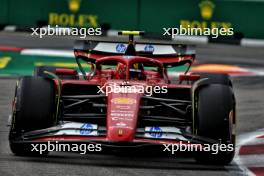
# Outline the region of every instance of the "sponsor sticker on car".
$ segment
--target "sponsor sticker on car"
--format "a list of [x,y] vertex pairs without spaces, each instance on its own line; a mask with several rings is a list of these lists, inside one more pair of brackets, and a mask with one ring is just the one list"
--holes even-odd
[[145,130],[144,137],[150,138],[163,139],[174,139],[183,140],[187,140],[186,138],[181,135],[181,130],[179,128],[173,127],[163,127],[157,126],[154,126],[150,127],[145,127]]
[[135,104],[136,103],[136,99],[131,98],[119,97],[120,98],[115,98],[110,101],[113,102],[115,104],[130,104],[128,105]]
[[119,53],[124,53],[126,49],[126,46],[124,44],[120,43],[121,44],[117,44],[116,47],[116,51]]
[[144,47],[144,51],[149,52],[154,52],[154,46],[152,45],[148,44]]
[[[97,136],[98,134],[98,130],[97,132],[98,127],[99,126],[95,124],[85,123],[70,122],[62,125],[61,128],[55,135],[82,135],[93,136]],[[77,129],[74,129],[75,128]]]

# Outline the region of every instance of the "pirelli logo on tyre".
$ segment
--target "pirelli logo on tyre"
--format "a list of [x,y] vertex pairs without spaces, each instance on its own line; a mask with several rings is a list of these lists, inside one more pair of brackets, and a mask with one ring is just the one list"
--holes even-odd
[[112,103],[117,104],[124,104],[128,105],[135,104],[136,103],[136,99],[123,97],[118,97],[120,98],[113,98],[111,101]]

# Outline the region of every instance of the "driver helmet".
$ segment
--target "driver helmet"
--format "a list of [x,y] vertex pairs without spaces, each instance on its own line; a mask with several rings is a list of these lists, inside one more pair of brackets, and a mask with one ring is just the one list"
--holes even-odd
[[125,79],[126,73],[126,68],[125,64],[119,62],[116,67],[116,71],[115,78],[118,79]]

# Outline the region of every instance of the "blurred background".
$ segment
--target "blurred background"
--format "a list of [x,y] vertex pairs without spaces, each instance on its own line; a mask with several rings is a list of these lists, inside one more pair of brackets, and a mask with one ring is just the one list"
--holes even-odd
[[[131,0],[127,1],[119,0],[11,0],[0,0],[0,52],[6,51],[0,54],[0,76],[19,75],[31,75],[34,67],[42,65],[76,67],[74,61],[68,59],[73,57],[72,48],[75,40],[80,38],[75,36],[46,36],[42,38],[30,34],[33,32],[31,28],[37,28],[50,26],[88,28],[102,28],[103,35],[98,38],[102,41],[104,37],[112,41],[116,35],[118,30],[141,30],[146,31],[145,39],[164,39],[178,43],[184,43],[197,44],[197,63],[215,63],[219,64],[226,63],[223,59],[219,60],[217,53],[217,58],[208,60],[206,57],[200,57],[200,46],[212,47],[210,43],[219,43],[228,46],[237,46],[229,57],[236,54],[251,57],[252,54],[248,52],[240,52],[243,50],[240,46],[252,49],[254,53],[259,53],[264,46],[264,26],[263,19],[264,0],[158,0]],[[177,36],[173,39],[169,36],[163,36],[164,28],[179,28],[180,24],[184,27],[199,28],[203,29],[206,28],[233,28],[234,35],[230,36],[220,36],[216,39],[211,36]],[[217,72],[221,71],[230,73],[244,71],[239,67],[244,64],[239,63],[237,67],[221,65],[211,65],[197,69],[200,70],[204,68]],[[213,45],[214,50],[221,53],[225,53],[231,51],[224,47],[219,47],[219,45]],[[98,39],[96,36],[87,36],[86,39]],[[233,59],[228,59],[228,61],[238,63]],[[205,53],[210,53],[213,49],[211,49]],[[245,65],[251,67],[252,63]]]
[[[165,175],[248,175],[252,174],[259,175],[264,175],[264,61],[264,0],[120,0],[0,0],[0,134],[0,175],[105,175],[109,176],[126,175],[142,175],[146,176]],[[49,157],[37,158],[16,157],[12,155],[9,149],[7,136],[9,130],[6,124],[11,111],[11,104],[14,94],[15,85],[18,78],[24,75],[32,75],[35,66],[49,66],[77,68],[72,50],[75,40],[81,38],[74,36],[46,36],[42,38],[30,35],[33,31],[29,28],[52,26],[85,28],[92,27],[101,27],[104,35],[99,37],[89,36],[85,39],[110,40],[117,40],[117,30],[142,30],[148,33],[143,37],[136,40],[152,40],[165,42],[196,44],[196,60],[191,71],[199,71],[229,74],[232,78],[237,99],[237,152],[234,162],[228,166],[213,166],[197,164],[193,159],[184,157],[162,158],[132,156],[128,158],[121,156],[87,155],[89,156],[80,155],[53,153]],[[219,36],[216,40],[210,36],[184,36],[173,39],[161,37],[164,32],[163,28],[177,28],[181,25],[199,28],[234,28],[234,36]],[[181,69],[173,71],[181,72]]]
[[35,0],[1,0],[0,13],[0,26],[2,29],[9,25],[16,26],[21,29],[28,29],[31,27],[39,27],[51,25],[82,27],[101,27],[105,29],[128,30],[142,30],[150,32],[162,33],[164,27],[179,27],[179,25],[203,28],[211,28],[215,27],[220,28],[234,28],[235,38],[264,38],[264,27],[263,18],[264,0],[172,0],[131,0],[127,1],[121,0]]

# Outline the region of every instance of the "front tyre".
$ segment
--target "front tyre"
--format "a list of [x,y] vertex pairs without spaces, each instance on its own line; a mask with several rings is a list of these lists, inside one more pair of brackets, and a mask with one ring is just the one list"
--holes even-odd
[[195,101],[196,106],[195,110],[196,118],[195,116],[196,126],[196,135],[201,136],[219,141],[226,146],[226,151],[218,151],[218,153],[210,151],[211,152],[199,152],[196,156],[196,161],[209,164],[218,164],[225,165],[230,163],[233,159],[235,152],[235,134],[233,134],[235,126],[235,98],[231,87],[226,85],[220,84],[210,84],[200,87],[197,91]]
[[54,114],[55,110],[55,96],[54,81],[39,77],[26,76],[20,79],[16,87],[15,96],[13,103],[13,110],[11,126],[9,136],[9,140],[10,148],[13,153],[17,155],[34,155],[37,153],[32,153],[30,149],[30,143],[29,145],[22,143],[17,143],[16,140],[18,138],[25,132],[47,128],[53,126],[56,122]]

